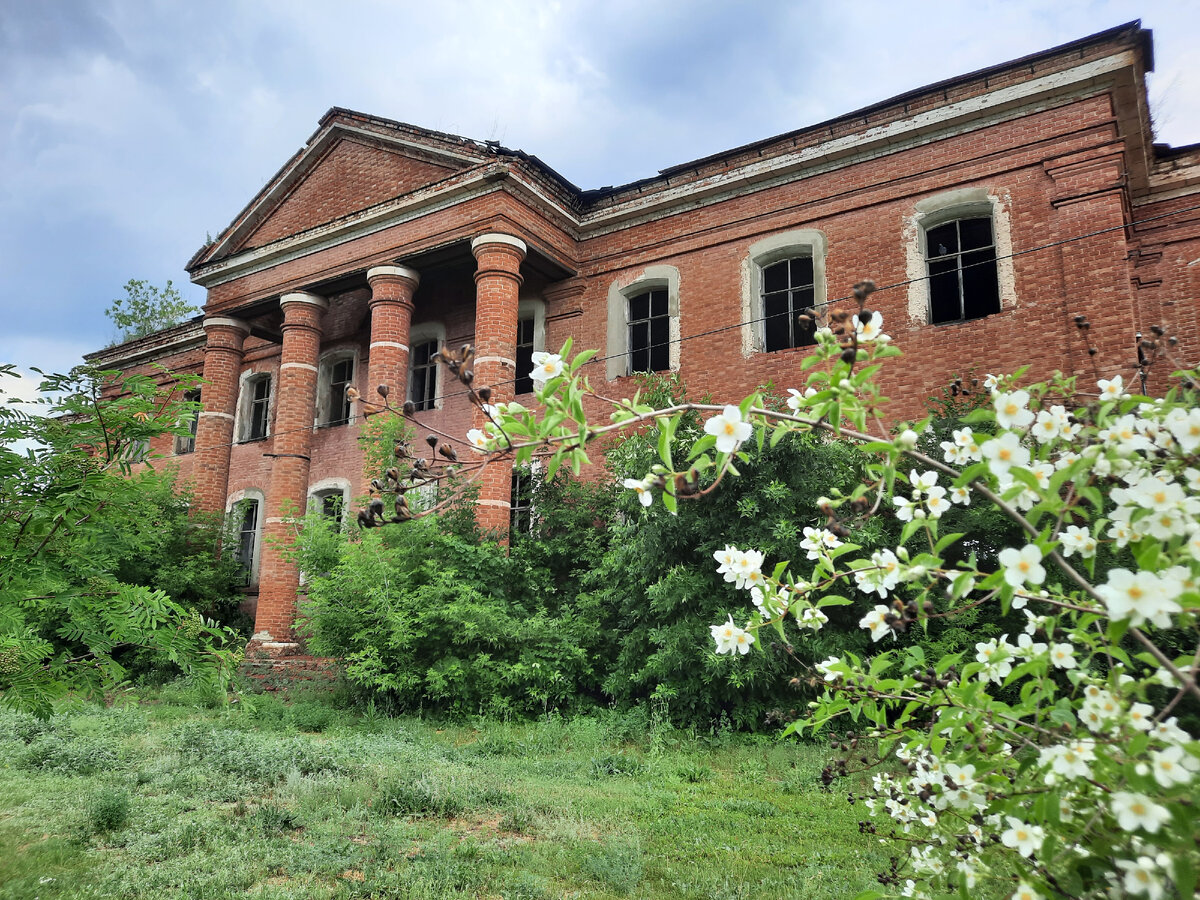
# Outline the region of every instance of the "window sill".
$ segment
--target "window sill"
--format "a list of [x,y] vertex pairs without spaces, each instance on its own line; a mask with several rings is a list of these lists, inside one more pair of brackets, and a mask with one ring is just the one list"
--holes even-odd
[[242,439],[236,442],[238,445],[247,444],[260,443],[266,441],[271,435],[263,435],[265,436]]

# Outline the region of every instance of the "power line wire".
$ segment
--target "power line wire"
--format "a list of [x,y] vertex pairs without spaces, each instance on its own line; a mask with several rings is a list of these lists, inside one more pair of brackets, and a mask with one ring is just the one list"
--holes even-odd
[[[960,270],[985,265],[991,265],[1002,260],[1012,259],[1116,231],[1134,227],[1190,212],[1200,211],[1199,204],[1143,219],[1108,227],[999,256],[979,262],[961,266]],[[711,336],[764,321],[769,317],[762,316],[649,345],[649,350]],[[155,457],[156,461],[181,458],[201,452],[235,446],[250,442],[232,441],[225,444],[212,445],[206,448],[196,448],[190,453],[176,453]],[[925,275],[878,287],[875,293],[901,288],[922,281],[927,281],[934,276]],[[604,356],[595,356],[584,365],[590,365],[608,360],[627,357],[628,351]],[[434,401],[450,399],[471,394],[467,389],[435,396]],[[818,306],[825,307],[855,299],[852,294],[825,301]],[[298,433],[312,428],[300,428],[281,432],[273,432],[269,437]],[[514,378],[494,383],[491,387],[514,385],[518,379]],[[460,443],[467,445],[466,440],[454,439]]]

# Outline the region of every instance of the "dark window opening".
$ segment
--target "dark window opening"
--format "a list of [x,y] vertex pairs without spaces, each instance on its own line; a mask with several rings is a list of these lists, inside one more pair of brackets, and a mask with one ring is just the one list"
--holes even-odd
[[346,394],[346,389],[353,385],[354,373],[354,362],[351,357],[334,362],[330,370],[330,390],[326,424],[335,425],[347,423],[350,419],[352,404]]
[[259,440],[266,437],[268,428],[271,380],[269,376],[255,378],[250,385],[251,395],[248,427],[245,440],[250,441]]
[[527,535],[532,533],[533,527],[533,515],[532,502],[534,485],[532,472],[527,469],[514,469],[512,475],[510,505],[510,541],[516,539],[518,535]]
[[670,368],[669,327],[670,320],[667,290],[661,289],[643,293],[629,299],[629,373],[666,371]]
[[258,519],[259,501],[251,499],[243,501],[238,505],[241,511],[241,516],[238,528],[238,539],[236,556],[244,571],[245,584],[249,585],[252,581]]
[[[195,449],[196,438],[198,429],[199,408],[191,416],[188,426],[189,434],[185,437],[177,437],[177,454],[181,455],[193,453]],[[186,391],[182,400],[191,403],[200,403],[200,390]]]
[[764,346],[766,352],[815,344],[815,328],[810,324],[802,324],[798,317],[804,311],[813,308],[815,301],[815,285],[813,261],[811,257],[799,257],[771,264],[762,269],[762,299]]
[[518,320],[518,329],[515,360],[517,376],[515,380],[514,390],[517,395],[533,392],[532,371],[533,367],[532,356],[534,352],[534,318]]
[[344,502],[344,495],[340,492],[328,493],[319,496],[322,516],[336,525],[340,525],[342,521]]
[[996,256],[991,217],[956,220],[930,229],[926,233],[927,261],[930,301],[930,321],[935,324],[975,319],[998,313],[1000,309]]
[[413,403],[417,411],[431,410],[435,408],[434,404],[437,388],[437,365],[435,357],[438,351],[438,340],[431,340],[415,345],[412,350],[409,398]]

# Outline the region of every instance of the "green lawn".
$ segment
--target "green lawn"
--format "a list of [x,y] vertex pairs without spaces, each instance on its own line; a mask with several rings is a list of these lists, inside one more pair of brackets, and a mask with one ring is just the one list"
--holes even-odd
[[502,898],[844,898],[870,887],[885,862],[882,846],[857,831],[865,810],[847,803],[845,781],[834,795],[822,792],[818,778],[827,751],[795,742],[727,735],[695,735],[649,727],[644,718],[614,715],[516,725],[492,721],[447,726],[413,717],[392,719],[337,710],[312,699],[288,705],[268,695],[225,709],[205,708],[184,690],[167,688],[159,695],[143,694],[108,708],[72,705],[47,723],[0,712],[0,898]]

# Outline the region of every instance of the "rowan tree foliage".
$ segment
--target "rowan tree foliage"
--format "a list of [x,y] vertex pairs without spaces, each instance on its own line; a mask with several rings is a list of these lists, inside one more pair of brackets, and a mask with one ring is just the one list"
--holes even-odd
[[196,314],[199,310],[186,301],[170,280],[161,288],[144,280],[132,279],[124,286],[125,296],[113,300],[112,304],[105,312],[118,330],[118,343],[136,339],[179,324],[188,317]]
[[[171,596],[148,556],[162,549],[156,540],[162,508],[152,495],[163,487],[150,472],[135,476],[134,467],[147,460],[150,440],[164,433],[185,434],[196,405],[179,399],[195,379],[170,379],[163,389],[149,376],[128,376],[80,368],[67,375],[46,375],[41,385],[41,398],[33,404],[0,403],[0,703],[46,715],[55,699],[69,692],[96,693],[123,681],[130,652],[139,649],[147,659],[176,666],[199,679],[224,683],[233,671],[232,634],[197,607]],[[2,366],[0,376],[16,374],[11,366]]]

